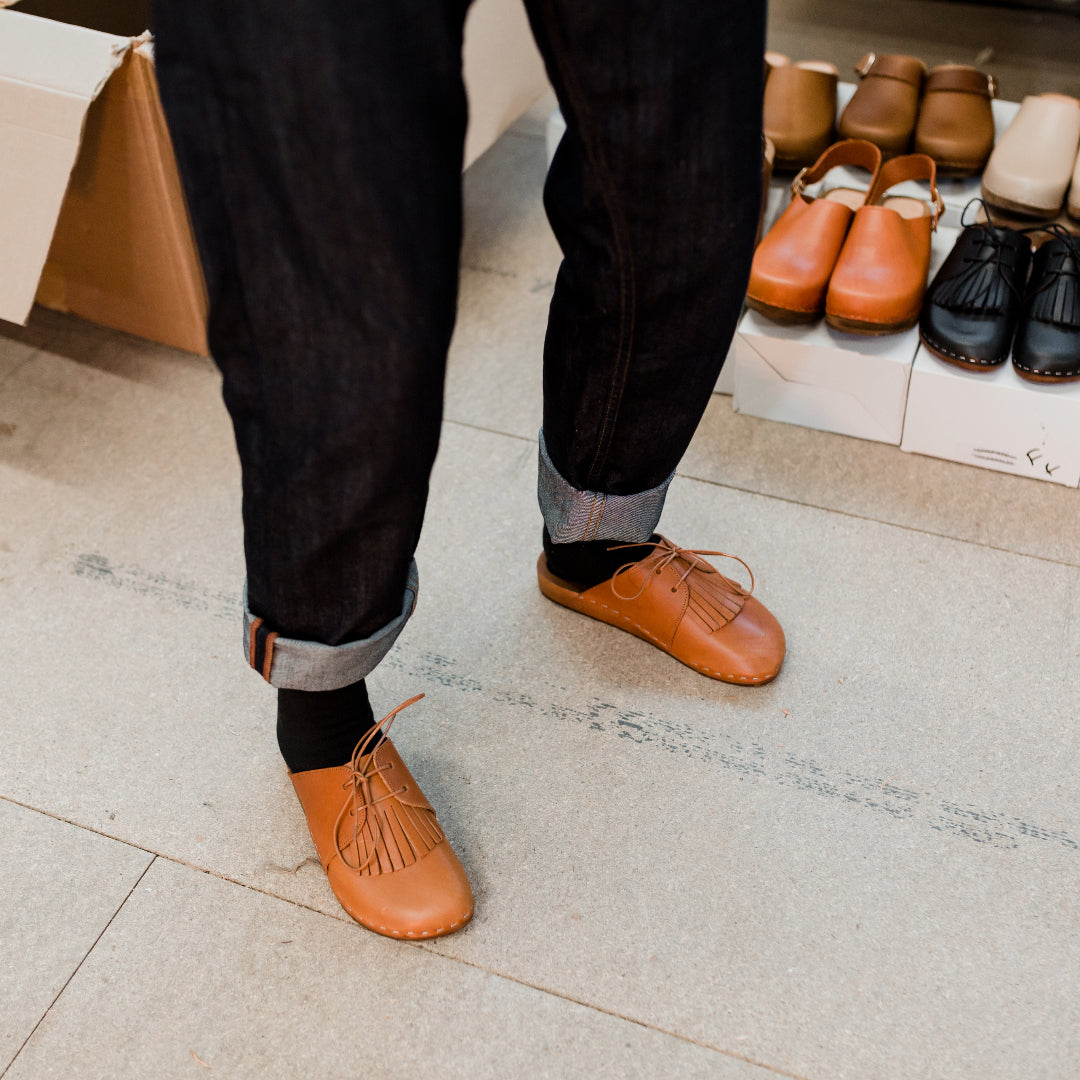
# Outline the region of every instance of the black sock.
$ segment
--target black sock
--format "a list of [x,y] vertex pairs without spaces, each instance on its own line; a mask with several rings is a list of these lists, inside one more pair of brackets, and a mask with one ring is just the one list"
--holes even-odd
[[592,587],[611,577],[623,565],[641,560],[656,551],[651,543],[658,542],[658,534],[651,535],[649,545],[622,546],[623,542],[614,540],[583,541],[557,544],[553,542],[545,525],[543,532],[543,545],[549,570],[552,574],[577,587],[579,591]]
[[296,772],[333,767],[348,763],[356,746],[375,723],[364,680],[332,691],[309,691],[278,689],[277,737],[280,750],[290,771]]

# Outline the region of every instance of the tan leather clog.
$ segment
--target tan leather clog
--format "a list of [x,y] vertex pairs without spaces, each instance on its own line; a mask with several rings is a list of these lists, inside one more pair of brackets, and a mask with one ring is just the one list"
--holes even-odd
[[775,67],[770,70],[765,90],[763,110],[763,130],[776,149],[775,168],[779,171],[795,171],[813,162],[833,141],[836,114],[837,68],[829,62],[802,61]]
[[[857,210],[832,275],[826,299],[826,321],[834,328],[853,333],[874,334],[895,333],[912,327],[918,319],[927,284],[930,261],[931,237],[943,208],[936,186],[936,172],[933,160],[924,154],[912,154],[884,162],[864,205]],[[928,180],[932,202],[919,198],[889,196],[889,190],[897,184],[912,180]]]
[[383,738],[373,752],[368,751],[388,729],[397,713],[424,697],[422,693],[398,706],[366,735],[347,765],[290,774],[320,860],[334,894],[350,916],[369,929],[386,936],[408,939],[426,939],[450,934],[469,923],[475,903],[466,874],[437,821],[435,813],[389,739]]
[[855,68],[861,80],[841,116],[837,131],[842,138],[864,139],[878,145],[885,158],[905,153],[909,148],[916,125],[921,91],[926,75],[925,64],[918,58],[896,54],[880,55],[868,53]]
[[778,621],[750,592],[720,573],[701,556],[724,553],[681,549],[661,536],[653,554],[619,569],[613,577],[583,591],[550,573],[543,553],[537,565],[539,587],[545,596],[560,604],[631,633],[663,650],[698,672],[725,682],[749,685],[766,683],[778,674],[785,655],[785,637]]
[[993,148],[995,131],[991,103],[996,94],[996,83],[992,77],[971,66],[954,64],[934,67],[927,78],[914,138],[914,152],[924,153],[934,159],[939,175],[963,176],[976,174],[982,170]]
[[867,192],[845,187],[837,187],[810,198],[804,188],[823,179],[836,166],[854,166],[868,170],[872,184],[880,165],[881,155],[876,146],[864,141],[853,140],[835,144],[826,151],[810,169],[804,170],[794,179],[791,203],[761,241],[754,255],[746,298],[747,305],[774,320],[784,322],[810,321],[819,317],[824,310],[828,283],[856,210],[864,203]]

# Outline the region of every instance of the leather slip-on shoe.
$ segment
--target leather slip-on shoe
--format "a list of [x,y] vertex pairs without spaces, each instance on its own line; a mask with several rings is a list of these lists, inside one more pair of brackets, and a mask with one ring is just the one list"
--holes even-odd
[[776,618],[744,588],[721,574],[700,556],[717,555],[742,560],[722,552],[683,550],[661,536],[652,553],[638,562],[625,564],[610,578],[584,591],[550,573],[544,553],[540,555],[537,566],[540,592],[557,603],[628,632],[652,644],[702,674],[728,683],[755,685],[770,681],[778,674],[785,655],[785,637]]
[[766,84],[763,107],[763,131],[776,147],[775,168],[779,171],[795,171],[814,162],[834,140],[838,70],[831,62],[801,61],[776,67],[771,70]]
[[1080,238],[1067,234],[1057,226],[1053,226],[1054,237],[1040,245],[1033,256],[1031,273],[1016,330],[1013,348],[1013,366],[1021,377],[1035,382],[1056,383],[1080,379]]
[[290,774],[320,860],[336,898],[352,918],[374,932],[395,938],[424,939],[452,934],[470,921],[475,902],[466,874],[439,825],[435,813],[389,739],[384,737],[373,752],[368,750],[389,728],[396,714],[423,697],[422,693],[397,707],[364,737],[347,765]]
[[920,59],[904,55],[868,53],[855,68],[860,80],[838,123],[838,133],[843,138],[864,139],[878,146],[886,158],[905,153],[909,148],[916,125],[921,91],[926,75],[925,65]]
[[778,322],[802,322],[815,320],[824,310],[828,283],[856,210],[865,200],[867,192],[841,187],[822,192],[813,198],[805,193],[806,187],[824,179],[836,166],[857,166],[871,173],[871,185],[879,169],[881,157],[878,148],[864,141],[853,140],[835,144],[826,151],[811,168],[802,171],[793,181],[791,203],[758,245],[753,259],[746,297],[746,305]]
[[[840,331],[872,335],[894,333],[909,329],[917,322],[926,289],[931,250],[931,237],[944,206],[936,189],[934,161],[925,155],[914,154],[892,159],[883,164],[865,204],[856,213],[831,278],[826,299],[826,322]],[[932,203],[920,198],[889,196],[888,191],[895,185],[911,180],[929,181]]]
[[1059,213],[1076,164],[1080,141],[1080,100],[1062,94],[1043,94],[1025,97],[1018,112],[992,152],[983,175],[982,193],[987,202],[1012,212],[1042,219],[1053,218]]
[[996,94],[995,79],[971,66],[954,64],[934,67],[927,78],[914,138],[914,152],[926,154],[934,159],[939,175],[960,176],[974,175],[982,170],[993,148],[995,131],[991,103]]
[[1031,259],[1030,239],[1015,230],[983,223],[969,226],[964,229],[929,287],[919,320],[920,338],[927,349],[942,360],[971,370],[990,371],[1004,363],[1009,357]]

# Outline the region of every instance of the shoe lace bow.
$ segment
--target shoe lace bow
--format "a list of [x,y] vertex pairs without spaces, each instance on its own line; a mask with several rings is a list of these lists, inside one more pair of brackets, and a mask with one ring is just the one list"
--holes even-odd
[[1063,244],[1063,249],[1050,254],[1047,266],[1039,284],[1027,294],[1026,300],[1031,304],[1029,314],[1032,318],[1069,327],[1080,327],[1080,239],[1059,223],[1053,222],[1048,224],[1029,227],[1026,231],[1042,231],[1048,233]]
[[[653,553],[640,560],[628,562],[620,567],[611,578],[611,587],[616,596],[625,601],[637,600],[656,576],[678,559],[682,559],[686,564],[677,584],[670,589],[673,593],[695,570],[709,574],[717,574],[745,596],[752,595],[754,588],[754,575],[747,563],[739,556],[715,550],[681,548],[662,536],[658,541],[622,544],[609,547],[608,551],[649,546],[654,548]],[[731,559],[742,565],[750,576],[750,586],[748,590],[720,574],[717,569],[704,560],[701,556],[713,556]],[[647,574],[636,592],[626,596],[616,587],[616,582],[635,568],[649,566],[654,572]]]
[[[962,256],[962,270],[939,288],[933,298],[935,303],[950,310],[960,312],[1001,313],[1005,308],[1010,291],[1018,301],[1022,299],[1023,282],[1014,282],[1016,267],[1006,259],[1009,248],[1003,236],[992,223],[989,210],[983,200],[976,198],[968,202],[961,216],[961,225],[966,228],[979,230],[980,242],[973,252]],[[968,225],[965,219],[970,208],[976,205],[982,208],[985,219]]]
[[[382,737],[386,736],[396,716],[403,710],[423,698],[425,694],[419,694],[407,700],[394,709],[368,731],[355,748],[349,764],[349,777],[341,786],[350,793],[336,819],[333,831],[335,847],[342,862],[353,870],[360,871],[367,869],[376,857],[378,844],[383,835],[383,826],[379,814],[374,812],[374,806],[405,793],[407,785],[378,796],[373,793],[372,780],[393,767],[392,761],[377,765],[375,751]],[[361,861],[361,830],[370,821],[372,836],[369,856]],[[351,840],[342,843],[340,829],[345,817],[351,814],[354,818]],[[355,850],[355,865],[346,855]]]

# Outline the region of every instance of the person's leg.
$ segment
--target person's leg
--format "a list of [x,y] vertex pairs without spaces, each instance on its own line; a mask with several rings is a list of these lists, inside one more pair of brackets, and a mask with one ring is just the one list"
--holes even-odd
[[[710,641],[681,650],[673,638],[690,634],[690,623],[672,630],[665,611],[658,629],[639,609],[658,589],[623,605],[611,620],[658,643],[706,673],[740,682],[762,682],[776,674],[783,654],[783,635],[766,610],[700,560],[653,547],[606,551],[618,543],[653,543],[668,485],[710,398],[734,332],[750,267],[760,198],[762,65],[765,4],[716,5],[679,0],[664,5],[641,0],[527,0],[530,17],[568,126],[549,173],[544,202],[564,254],[551,307],[546,345],[539,492],[545,523],[545,567],[578,597],[611,576],[620,564],[646,556],[651,569],[672,573],[676,601],[694,614]],[[543,579],[540,584],[554,600],[571,601]],[[596,614],[592,596],[571,605]],[[724,655],[711,658],[710,649],[722,638]]]
[[[401,874],[443,860],[441,834],[411,777],[400,786],[418,821],[401,832],[380,809],[357,814],[347,843],[330,826],[312,808],[324,787],[341,804],[341,772],[376,803],[387,779],[408,777],[388,742],[355,758],[352,751],[374,720],[362,681],[386,653],[412,611],[418,586],[413,560],[440,428],[445,358],[455,314],[460,233],[460,176],[466,109],[460,66],[461,36],[467,0],[397,0],[392,4],[269,3],[216,4],[206,0],[157,0],[155,17],[159,79],[202,256],[210,298],[209,341],[222,375],[242,467],[247,591],[244,641],[249,663],[280,691],[278,732],[313,831],[338,896],[354,916],[372,925],[333,878],[349,865],[375,889],[403,890]],[[402,918],[382,932],[427,935],[461,923],[465,894],[457,883],[453,915],[421,930],[417,896],[390,901]]]

